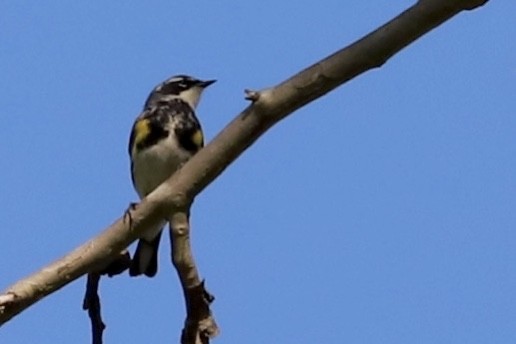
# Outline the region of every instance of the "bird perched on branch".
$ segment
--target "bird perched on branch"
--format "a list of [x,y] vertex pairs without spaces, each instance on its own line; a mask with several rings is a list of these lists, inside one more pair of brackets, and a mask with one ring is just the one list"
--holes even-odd
[[[195,109],[205,88],[214,83],[215,80],[202,81],[186,75],[178,75],[168,79],[154,88],[145,102],[143,111],[136,119],[132,128],[129,143],[129,153],[131,161],[131,174],[133,184],[140,198],[144,198],[176,171],[203,146],[203,133],[199,122],[195,114]],[[157,273],[157,254],[162,230],[166,223],[165,219],[160,225],[146,230],[139,241],[128,272],[132,276],[144,275],[152,277]]]

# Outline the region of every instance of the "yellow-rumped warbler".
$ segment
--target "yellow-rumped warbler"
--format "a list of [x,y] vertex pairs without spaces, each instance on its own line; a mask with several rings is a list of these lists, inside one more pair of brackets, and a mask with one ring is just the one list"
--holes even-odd
[[[154,88],[145,102],[143,111],[137,118],[132,128],[129,143],[129,151],[131,162],[131,173],[133,184],[140,198],[144,198],[178,169],[203,146],[203,135],[201,127],[194,111],[205,88],[215,82],[215,80],[203,81],[184,75],[177,75],[163,82]],[[143,274],[152,278],[157,273],[157,253],[162,230],[166,223],[165,219],[159,226],[147,229],[139,241],[129,269],[130,276],[137,276]]]

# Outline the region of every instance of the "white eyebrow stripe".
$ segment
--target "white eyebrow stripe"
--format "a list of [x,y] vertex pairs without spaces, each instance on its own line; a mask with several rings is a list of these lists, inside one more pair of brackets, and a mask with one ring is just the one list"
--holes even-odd
[[170,79],[169,79],[164,82],[165,84],[169,83],[173,83],[183,81],[186,79],[182,77],[174,77]]
[[185,80],[185,78],[183,77],[173,77],[169,79],[168,79],[160,84],[160,85],[155,88],[155,91],[159,91],[158,92],[162,90],[164,86],[173,83],[178,83]]

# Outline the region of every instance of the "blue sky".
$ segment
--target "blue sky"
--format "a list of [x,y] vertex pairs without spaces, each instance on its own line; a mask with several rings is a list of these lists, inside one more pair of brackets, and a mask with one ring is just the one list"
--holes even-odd
[[[203,277],[216,300],[212,308],[223,333],[213,343],[387,343],[516,343],[516,96],[515,2],[491,1],[481,9],[459,15],[399,53],[382,68],[367,73],[293,114],[265,135],[196,199],[192,217],[194,251]],[[0,7],[0,78],[2,118],[0,225],[0,290],[56,259],[106,228],[137,197],[131,186],[126,143],[132,123],[153,85],[174,74],[183,73],[220,80],[206,94],[198,111],[208,140],[246,106],[242,89],[272,86],[321,58],[363,36],[411,5],[412,1],[307,1],[298,3],[209,1],[177,2],[159,0],[127,4],[112,2],[1,2]],[[178,337],[185,316],[179,283],[169,261],[168,239],[162,240],[159,274],[155,279],[119,277],[102,281],[101,289],[106,343],[169,343]],[[0,329],[0,343],[90,343],[89,320],[81,308],[85,280],[81,279],[33,306]]]

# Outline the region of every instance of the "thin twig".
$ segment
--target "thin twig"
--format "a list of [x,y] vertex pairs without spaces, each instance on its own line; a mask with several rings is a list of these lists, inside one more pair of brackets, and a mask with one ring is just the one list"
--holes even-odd
[[106,268],[99,272],[95,272],[87,274],[87,280],[86,289],[83,301],[83,310],[87,310],[91,325],[92,339],[92,344],[102,344],[103,340],[103,331],[105,330],[106,326],[102,319],[101,312],[101,304],[98,289],[99,291],[100,280],[102,275],[107,275],[110,277],[120,274],[129,268],[130,260],[130,256],[127,250],[124,250]]
[[106,327],[102,320],[101,313],[101,308],[100,299],[98,293],[99,284],[101,276],[99,273],[90,273],[87,277],[87,281],[86,290],[83,302],[83,309],[88,311],[89,318],[91,323],[92,341],[93,344],[102,344],[102,336],[103,332]]
[[169,219],[170,227],[170,236],[172,251],[172,261],[181,282],[185,299],[186,313],[186,318],[183,330],[181,336],[181,344],[206,344],[220,332],[210,309],[210,305],[215,298],[205,290],[204,283],[200,279],[194,259],[190,243],[190,229],[188,215],[184,212],[177,212]]

